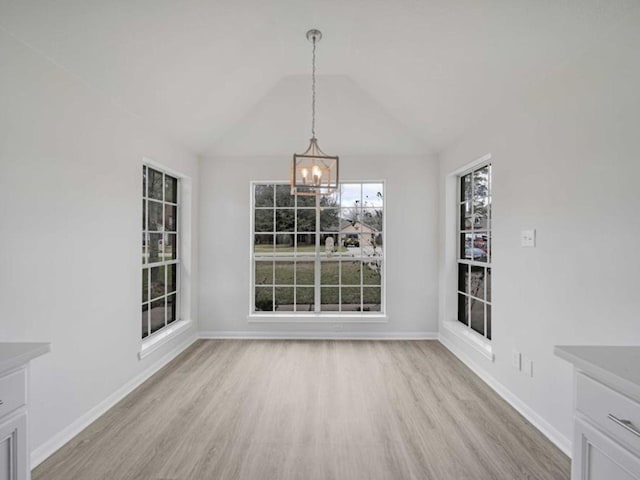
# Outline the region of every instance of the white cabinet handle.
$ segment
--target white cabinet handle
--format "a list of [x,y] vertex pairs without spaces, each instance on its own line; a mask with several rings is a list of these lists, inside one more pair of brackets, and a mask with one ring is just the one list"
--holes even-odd
[[640,437],[640,430],[637,429],[631,421],[624,419],[618,419],[614,414],[609,413],[608,418],[617,424],[633,434]]

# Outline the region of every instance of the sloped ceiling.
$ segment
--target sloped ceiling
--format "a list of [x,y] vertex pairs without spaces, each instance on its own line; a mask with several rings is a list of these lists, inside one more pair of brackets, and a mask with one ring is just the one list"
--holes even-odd
[[[318,49],[321,139],[328,150],[335,120],[347,117],[351,141],[363,144],[362,152],[391,150],[422,151],[442,150],[498,103],[512,101],[551,72],[594,47],[640,11],[638,0],[385,0],[100,0],[0,0],[0,27],[105,94],[128,111],[140,115],[197,153],[247,154],[303,147],[308,137],[310,45],[303,36],[309,28],[318,27],[325,35]],[[271,135],[259,135],[262,126],[270,120]],[[351,148],[338,139],[331,148]],[[292,137],[301,139],[291,146]]]
[[[316,130],[321,148],[328,154],[353,155],[412,155],[429,149],[421,139],[415,135],[349,77],[340,75],[318,77],[319,102],[317,108]],[[270,155],[301,153],[307,148],[311,136],[310,101],[310,83],[308,75],[291,75],[281,79],[228,130],[224,132],[213,153],[219,155],[252,155],[257,152]]]

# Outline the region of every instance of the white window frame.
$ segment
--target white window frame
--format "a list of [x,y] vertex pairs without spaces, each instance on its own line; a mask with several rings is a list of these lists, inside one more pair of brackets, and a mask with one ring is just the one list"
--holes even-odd
[[[141,360],[187,330],[193,323],[190,317],[190,284],[184,281],[186,270],[190,270],[191,264],[191,256],[189,248],[191,233],[191,179],[187,176],[146,157],[144,157],[141,166],[150,168],[177,179],[177,186],[176,203],[168,202],[166,203],[176,206],[177,214],[176,233],[176,259],[151,264],[145,263],[141,265],[141,275],[139,285],[142,285],[142,275],[146,269],[149,276],[151,266],[177,264],[176,281],[176,319],[167,325],[166,303],[168,298],[165,293],[165,326],[152,333],[148,333],[147,337],[140,337],[140,351],[138,356]],[[152,299],[148,298],[146,302],[140,302],[141,307],[144,303],[151,304]],[[163,222],[165,205],[163,187]],[[165,282],[166,282],[169,269],[165,268]],[[148,190],[141,198],[148,199]],[[141,184],[143,170],[141,167]],[[148,201],[145,206],[148,210]],[[140,312],[137,317],[140,321]]]
[[[383,188],[382,220],[383,224],[382,230],[381,283],[380,311],[321,311],[320,297],[321,283],[321,263],[326,260],[321,259],[320,253],[324,247],[320,243],[321,234],[326,232],[320,232],[320,209],[318,200],[315,208],[316,218],[316,230],[308,233],[315,235],[316,250],[310,255],[293,255],[281,258],[282,261],[315,261],[314,297],[314,311],[310,312],[294,311],[283,311],[263,312],[255,311],[255,268],[256,258],[254,246],[255,235],[262,232],[255,232],[255,205],[254,190],[256,185],[289,185],[289,181],[250,181],[250,246],[250,280],[248,321],[258,323],[312,323],[316,322],[327,323],[336,322],[353,323],[386,323],[388,319],[386,312],[386,200],[386,184],[384,180],[352,180],[339,182],[342,184],[382,184]],[[360,287],[361,291],[361,308],[364,304],[363,288],[369,288],[363,285],[362,271],[361,267]],[[360,256],[352,260],[362,261],[364,257]],[[258,257],[257,261],[265,260],[269,257]],[[334,285],[340,292],[341,284]],[[336,256],[333,260],[345,257]],[[290,207],[297,211],[298,207]],[[299,232],[291,232],[296,236]]]
[[[492,341],[472,329],[458,320],[458,264],[460,248],[460,177],[487,164],[492,164],[491,192],[492,200],[490,226],[493,230],[494,207],[493,202],[493,191],[495,164],[492,154],[488,153],[463,166],[452,171],[445,176],[444,195],[445,214],[444,219],[444,275],[442,280],[440,300],[443,307],[441,321],[441,327],[474,351],[493,363],[494,359]],[[494,267],[492,265],[493,257],[490,257],[491,264],[480,263],[484,266],[490,266],[493,274]],[[492,314],[492,339],[495,332]],[[494,299],[492,294],[492,305]]]
[[[483,299],[471,294],[470,284],[471,282],[471,274],[468,277],[467,293],[458,289],[459,284],[457,282],[456,294],[469,297],[469,299],[474,300],[483,304],[483,315],[484,325],[482,334],[478,332],[471,327],[471,304],[467,312],[468,323],[466,325],[458,320],[460,324],[470,329],[471,332],[480,336],[488,341],[492,341],[487,332],[487,306],[492,309],[492,299],[487,301],[487,285],[490,284],[490,278],[488,272],[492,270],[492,250],[491,246],[492,236],[492,165],[490,160],[481,162],[464,171],[457,174],[457,202],[456,233],[457,244],[456,255],[456,279],[459,283],[459,273],[458,267],[461,265],[474,266],[482,268],[487,272],[484,283]],[[473,201],[474,193],[473,189],[475,184],[473,180],[473,173],[486,167],[489,167],[489,209],[486,228],[476,230],[473,226],[471,230],[461,228],[462,221],[461,214],[461,209],[465,202],[461,199],[462,197],[461,184],[464,176],[471,174],[471,184],[472,188],[471,199],[471,214],[473,219],[474,210]],[[461,257],[460,253],[462,248],[461,241],[462,235],[466,233],[474,234],[483,231],[487,233],[487,262],[478,261]]]

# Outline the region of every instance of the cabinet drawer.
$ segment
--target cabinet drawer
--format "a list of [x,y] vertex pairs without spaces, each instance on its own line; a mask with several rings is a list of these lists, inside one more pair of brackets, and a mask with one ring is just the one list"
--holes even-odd
[[576,409],[596,425],[632,450],[636,455],[640,455],[640,404],[602,384],[580,373],[577,377],[577,386]]
[[0,377],[0,417],[1,417],[26,404],[26,381],[25,370],[22,369],[2,377]]

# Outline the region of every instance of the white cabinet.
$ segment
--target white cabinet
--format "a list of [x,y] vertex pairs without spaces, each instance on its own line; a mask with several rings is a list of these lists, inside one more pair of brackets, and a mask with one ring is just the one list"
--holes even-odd
[[0,480],[21,480],[29,477],[27,455],[26,427],[27,423],[26,413],[17,413],[19,414],[10,416],[0,423]]
[[28,364],[30,360],[49,351],[49,344],[35,343],[0,343],[0,480],[30,480],[30,469],[28,435]]
[[556,347],[556,354],[573,363],[575,367],[574,382],[574,430],[572,458],[572,480],[640,480],[640,347]]
[[16,370],[0,373],[0,480],[23,480],[29,478],[27,458],[27,424],[26,401],[26,367],[22,366]]
[[576,418],[574,426],[574,441],[572,465],[572,480],[640,480],[640,458],[623,447],[613,439],[580,418]]

